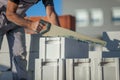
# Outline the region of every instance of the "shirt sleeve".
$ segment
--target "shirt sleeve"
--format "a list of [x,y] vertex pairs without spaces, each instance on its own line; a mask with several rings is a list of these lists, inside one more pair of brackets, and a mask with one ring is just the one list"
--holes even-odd
[[42,0],[43,3],[45,7],[49,5],[52,6],[54,6],[53,0]]
[[17,4],[19,4],[19,0],[9,0]]

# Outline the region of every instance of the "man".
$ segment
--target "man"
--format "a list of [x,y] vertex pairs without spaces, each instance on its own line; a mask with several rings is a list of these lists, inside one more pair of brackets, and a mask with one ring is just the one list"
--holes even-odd
[[[29,20],[25,19],[24,20],[25,15],[25,11],[34,4],[38,2],[40,0],[0,0],[0,3],[3,3],[1,4],[0,5],[0,9],[1,8],[3,9],[4,6],[4,8],[5,9],[0,11],[0,13],[2,13],[2,12],[5,14],[1,14],[0,15],[1,16],[3,17],[1,18],[0,18],[2,22],[0,22],[1,23],[0,26],[0,42],[2,42],[2,38],[5,33],[7,36],[9,46],[10,54],[11,64],[12,66],[13,80],[27,80],[27,76],[26,65],[27,65],[26,58],[26,53],[25,38],[25,34],[24,29],[26,28],[35,32],[35,33],[40,31],[41,29],[41,25],[40,27],[39,21],[33,22]],[[43,3],[45,7],[47,16],[49,21],[53,24],[58,25],[59,25],[59,24],[56,13],[55,12],[54,7],[53,0],[42,0]],[[6,12],[6,16],[5,13],[4,12],[7,11]]]

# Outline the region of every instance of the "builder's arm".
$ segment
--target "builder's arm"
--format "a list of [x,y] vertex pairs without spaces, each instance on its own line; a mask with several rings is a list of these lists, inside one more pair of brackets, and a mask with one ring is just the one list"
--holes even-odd
[[60,26],[58,17],[55,11],[54,6],[53,0],[43,0],[43,4],[45,5],[47,17],[49,21],[53,24]]
[[8,20],[16,24],[25,28],[27,28],[31,30],[36,31],[37,30],[38,31],[39,27],[38,29],[39,23],[40,22],[33,22],[29,20],[27,20],[22,17],[16,13],[17,7],[18,9],[18,4],[10,0],[8,0],[7,8],[6,12],[6,16]]

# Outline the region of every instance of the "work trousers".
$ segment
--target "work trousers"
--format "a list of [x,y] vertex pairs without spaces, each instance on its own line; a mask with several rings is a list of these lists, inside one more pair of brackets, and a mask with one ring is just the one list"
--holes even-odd
[[[13,80],[26,80],[27,76],[26,65],[27,65],[26,56],[26,52],[25,39],[25,35],[24,28],[14,24],[11,22],[7,20],[5,15],[7,2],[9,0],[0,0],[0,44],[2,43],[3,37],[6,34],[8,42],[10,54],[11,69],[12,69],[13,76]],[[20,15],[21,17],[25,17],[25,13],[27,9],[28,11],[28,8],[32,6],[35,3],[32,3],[28,2],[30,3],[25,2],[22,0],[19,0],[24,2],[20,2],[19,6],[18,4],[18,10],[17,8],[16,14]]]
[[27,63],[26,58],[26,52],[25,39],[25,35],[24,28],[16,25],[8,21],[7,20],[5,14],[5,13],[3,10],[0,15],[0,22],[1,20],[0,27],[0,47],[1,45],[3,40],[3,36],[6,35],[7,37],[9,47],[10,55],[11,68],[13,75],[13,80],[26,80],[27,78],[27,74],[26,67]]

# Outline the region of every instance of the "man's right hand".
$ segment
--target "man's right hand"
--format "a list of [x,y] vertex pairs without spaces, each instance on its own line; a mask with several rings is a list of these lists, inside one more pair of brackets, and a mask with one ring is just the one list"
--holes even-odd
[[36,33],[38,33],[42,30],[43,26],[38,22],[40,21],[35,21],[37,22],[32,22],[30,27],[31,29],[32,30]]

